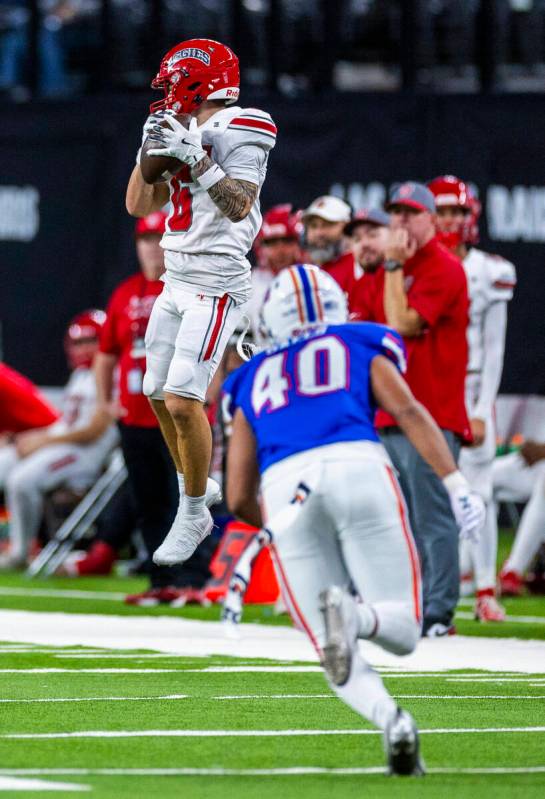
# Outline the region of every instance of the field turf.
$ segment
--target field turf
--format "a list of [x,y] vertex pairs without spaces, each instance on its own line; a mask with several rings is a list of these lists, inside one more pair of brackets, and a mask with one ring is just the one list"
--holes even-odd
[[[509,672],[509,637],[545,638],[545,599],[529,597],[508,602],[508,613],[514,620],[504,625],[478,625],[469,618],[458,618],[457,628],[465,634],[505,636],[505,661],[493,672],[412,672],[400,670],[383,670],[384,682],[400,704],[414,715],[422,732],[422,749],[429,773],[422,779],[385,778],[381,735],[333,696],[316,664],[226,657],[185,657],[143,650],[16,643],[0,631],[0,795],[59,797],[81,794],[101,799],[186,798],[197,799],[286,799],[374,797],[457,797],[471,799],[545,796],[545,663],[535,663],[536,674]],[[217,621],[219,608],[141,609],[124,606],[117,595],[142,587],[142,580],[108,579],[29,581],[19,575],[3,575],[0,580],[0,609],[32,610],[38,616],[43,611],[104,614],[105,626],[109,615],[172,615]],[[270,607],[247,608],[245,621],[287,624],[286,616],[274,616]],[[465,602],[459,613],[470,616],[471,606]],[[269,665],[281,671],[267,672]]]

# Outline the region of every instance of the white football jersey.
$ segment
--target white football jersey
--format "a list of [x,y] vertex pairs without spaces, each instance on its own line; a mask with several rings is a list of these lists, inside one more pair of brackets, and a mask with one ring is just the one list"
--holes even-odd
[[[219,271],[222,276],[231,274],[236,283],[241,268],[248,273],[249,265],[245,258],[260,228],[262,220],[258,196],[248,216],[240,222],[233,223],[219,210],[206,191],[191,179],[189,167],[185,166],[169,180],[170,200],[169,211],[161,246],[167,251],[165,259],[167,274],[191,284],[202,285],[198,268],[190,256],[198,256],[202,265],[203,256],[212,256],[211,262],[200,267],[203,274]],[[228,177],[247,181],[256,184],[260,191],[266,176],[268,153],[274,146],[276,139],[276,127],[269,114],[258,109],[235,107],[224,108],[214,114],[200,127],[203,146],[214,162],[220,166]],[[190,257],[184,258],[171,257],[177,253]]]
[[[79,367],[73,371],[63,392],[62,401],[62,417],[49,428],[53,432],[59,434],[84,428],[89,424],[97,409],[96,381],[92,368]],[[98,439],[85,446],[89,457],[93,456],[102,457],[117,443],[118,435],[116,426],[112,424]]]
[[62,426],[64,430],[76,430],[86,427],[90,422],[96,410],[97,401],[96,390],[96,384],[93,369],[80,367],[73,371],[64,390],[62,400],[62,417],[56,425]]
[[513,264],[499,256],[489,254],[473,247],[463,261],[467,278],[470,303],[470,321],[467,334],[469,349],[468,372],[478,372],[483,368],[484,356],[483,325],[488,308],[495,302],[507,302],[512,298],[514,288],[516,284],[516,274]]

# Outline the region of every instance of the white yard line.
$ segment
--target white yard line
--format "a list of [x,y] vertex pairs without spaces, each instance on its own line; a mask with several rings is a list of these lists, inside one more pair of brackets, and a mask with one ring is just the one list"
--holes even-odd
[[[135,730],[125,731],[99,730],[45,733],[17,733],[1,734],[0,738],[9,739],[53,739],[98,738],[102,739],[111,738],[177,737],[192,738],[225,737],[293,737],[383,735],[382,730],[374,729],[333,729],[329,730],[307,729],[269,730],[190,730],[171,729],[173,730]],[[503,733],[545,733],[545,726],[534,727],[498,727],[476,728],[443,728],[423,729],[419,730],[420,735],[427,734],[480,734]]]
[[190,695],[167,695],[163,696],[139,696],[117,697],[89,697],[67,698],[41,698],[15,699],[0,699],[0,703],[58,703],[81,702],[102,702],[129,701],[180,700],[190,698]]
[[[469,695],[448,695],[410,694],[392,694],[393,698],[400,699],[433,700],[534,700],[532,701],[545,699],[545,695],[526,696],[516,695],[481,695],[477,694]],[[288,694],[284,695],[220,695],[209,698],[217,701],[268,700],[283,700],[287,699],[291,700],[324,699],[337,699],[336,694]],[[200,697],[200,701],[205,701],[207,697]]]
[[182,669],[170,669],[122,668],[85,668],[81,669],[55,668],[30,668],[28,669],[0,669],[0,674],[17,674],[21,675],[30,674],[70,674],[74,675],[85,674],[151,674],[174,673],[184,674]]
[[467,683],[473,682],[474,683],[528,683],[532,681],[536,684],[545,683],[545,679],[541,680],[540,678],[532,677],[505,677],[501,676],[495,677],[491,677],[478,675],[474,678],[461,677],[453,676],[444,678],[446,682]]
[[86,600],[109,601],[113,600],[117,601],[125,599],[126,594],[121,592],[105,592],[64,589],[51,589],[4,587],[0,587],[0,596],[19,596],[27,598],[37,597],[46,598],[62,598]]
[[58,782],[52,782],[41,780],[20,778],[16,777],[0,777],[0,792],[6,791],[15,792],[22,791],[26,792],[31,791],[89,791],[91,788],[87,785],[81,785],[72,783]]
[[[505,621],[508,622],[526,624],[539,624],[541,625],[545,624],[545,617],[539,616],[517,616],[507,615]],[[464,620],[474,620],[474,614],[469,612],[461,611],[456,611],[456,618]]]
[[[290,627],[253,624],[240,624],[240,638],[228,639],[221,622],[205,622],[170,616],[124,616],[92,614],[75,614],[0,610],[0,628],[3,640],[27,644],[31,643],[58,647],[75,645],[124,651],[140,649],[189,657],[213,655],[277,660],[280,653],[283,661],[317,663],[317,655],[304,635]],[[368,642],[362,644],[363,654],[372,665],[379,668],[403,668],[405,672],[438,672],[473,669],[496,672],[505,670],[507,650],[510,671],[517,673],[534,673],[538,664],[545,663],[545,641],[454,636],[438,639],[422,639],[414,653],[401,659]],[[275,668],[264,666],[248,666],[248,672]]]
[[[79,777],[98,776],[154,776],[216,776],[220,777],[243,776],[286,776],[329,775],[342,776],[384,774],[385,768],[383,765],[374,767],[360,767],[334,768],[305,766],[265,769],[235,769],[213,768],[135,768],[131,769],[119,768],[15,769],[0,769],[0,774],[52,776],[75,776]],[[481,774],[485,775],[520,774],[538,774],[545,773],[545,766],[512,767],[504,766],[502,767],[437,767],[427,769],[428,774]]]
[[[0,699],[0,704],[58,703],[101,702],[168,701],[198,698],[185,694],[173,694],[175,695],[133,696],[78,697],[28,698],[7,698]],[[395,699],[428,700],[516,700],[537,701],[545,699],[545,695],[526,696],[516,695],[481,695],[477,694],[467,695],[440,695],[418,694],[392,694]],[[276,695],[222,695],[207,697],[198,696],[199,701],[209,701],[286,700],[310,700],[314,699],[337,700],[336,694],[278,694]]]

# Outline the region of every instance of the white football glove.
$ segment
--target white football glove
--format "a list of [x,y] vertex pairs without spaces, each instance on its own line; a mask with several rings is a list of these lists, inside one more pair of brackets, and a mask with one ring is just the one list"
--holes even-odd
[[165,116],[169,112],[162,110],[149,115],[144,124],[142,132],[142,139],[140,148],[138,150],[136,157],[136,163],[139,164],[140,162],[141,150],[146,140],[152,133],[156,126],[160,125]]
[[449,495],[453,514],[459,528],[460,539],[476,543],[479,539],[485,521],[486,511],[483,500],[476,492],[472,491],[467,481],[459,470],[448,475],[443,481]]
[[165,115],[162,121],[166,122],[169,127],[163,127],[158,124],[152,126],[152,137],[158,141],[158,148],[148,150],[148,155],[173,157],[192,167],[206,156],[206,152],[202,146],[202,136],[196,118],[192,118],[189,129],[185,128],[182,124],[171,115]]

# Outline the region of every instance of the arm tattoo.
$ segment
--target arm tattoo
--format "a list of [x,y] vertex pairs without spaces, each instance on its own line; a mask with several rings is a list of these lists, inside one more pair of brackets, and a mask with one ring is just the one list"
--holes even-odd
[[[208,194],[223,214],[233,222],[239,222],[248,215],[257,196],[258,186],[250,182],[231,178],[226,176],[208,190]],[[206,172],[214,163],[207,155],[192,168],[192,178],[197,178]]]

